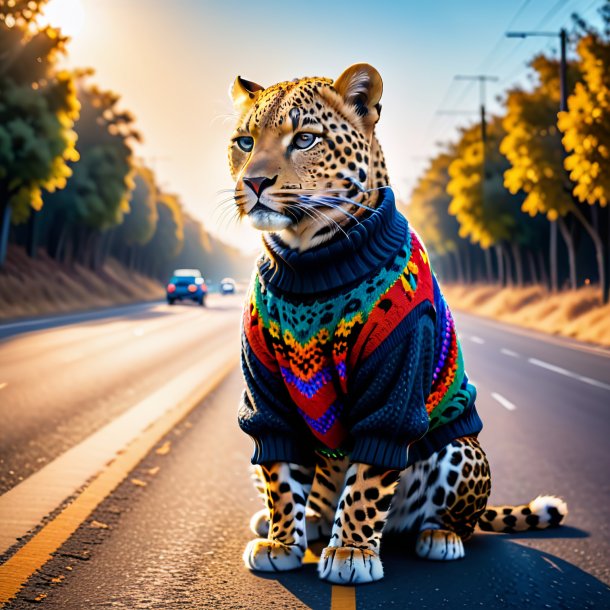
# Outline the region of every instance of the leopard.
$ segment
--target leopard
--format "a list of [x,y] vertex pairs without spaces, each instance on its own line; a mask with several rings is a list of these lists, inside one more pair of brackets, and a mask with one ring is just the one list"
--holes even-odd
[[[308,545],[317,540],[325,544],[318,561],[319,578],[334,584],[349,585],[376,582],[384,577],[381,555],[382,537],[394,534],[412,534],[416,556],[431,561],[453,561],[465,557],[464,543],[472,537],[476,527],[483,531],[511,533],[557,527],[569,513],[563,498],[544,494],[523,505],[488,506],[491,489],[490,466],[476,432],[450,439],[442,447],[401,469],[351,459],[350,452],[316,448],[312,462],[271,460],[252,465],[252,478],[264,505],[252,518],[249,526],[257,537],[248,543],[243,554],[244,565],[253,571],[280,572],[301,568]],[[376,213],[390,181],[384,155],[374,130],[381,116],[382,78],[372,65],[360,62],[347,68],[338,78],[304,77],[266,87],[238,76],[229,90],[238,121],[228,148],[229,167],[235,186],[231,201],[240,219],[248,219],[254,228],[273,236],[291,252],[292,261],[353,234],[354,228]],[[420,264],[429,260],[422,246]]]

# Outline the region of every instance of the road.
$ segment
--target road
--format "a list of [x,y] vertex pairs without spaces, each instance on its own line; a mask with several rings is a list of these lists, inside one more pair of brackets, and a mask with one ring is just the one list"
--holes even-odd
[[[609,464],[610,353],[461,314],[456,316],[469,374],[479,388],[478,407],[486,425],[481,437],[492,468],[492,503],[519,503],[541,493],[561,494],[571,507],[567,525],[551,532],[512,536],[478,533],[466,548],[466,559],[443,565],[416,560],[406,540],[388,540],[383,551],[386,580],[346,592],[317,581],[314,564],[299,572],[261,577],[244,570],[239,556],[250,536],[247,519],[260,506],[248,477],[249,439],[237,429],[234,416],[242,382],[237,368],[177,426],[169,430],[128,477],[104,500],[8,607],[13,609],[30,608],[36,600],[42,608],[67,610],[89,608],[159,609],[190,608],[436,608],[453,607],[610,608]],[[9,465],[14,474],[3,478],[7,489],[40,468],[38,459],[55,460],[70,446],[83,440],[183,369],[210,357],[210,346],[231,343],[238,349],[239,297],[216,298],[205,311],[190,307],[142,306],[102,318],[14,335],[0,342],[0,408],[3,420],[12,422],[2,435],[2,472]]]

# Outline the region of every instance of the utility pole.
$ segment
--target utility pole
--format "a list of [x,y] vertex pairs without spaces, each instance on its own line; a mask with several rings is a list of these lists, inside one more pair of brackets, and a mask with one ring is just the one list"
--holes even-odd
[[[567,43],[567,33],[564,27],[557,32],[507,32],[506,36],[510,38],[545,37],[559,37],[560,41],[560,111],[567,111],[567,59],[566,55]],[[557,240],[558,224],[556,219],[550,222],[550,260],[551,292],[558,292],[557,261]],[[563,154],[565,158],[565,150],[562,145]]]
[[484,75],[458,75],[454,76],[454,80],[473,80],[479,82],[480,110],[481,120],[481,137],[483,144],[483,149],[485,152],[485,148],[487,140],[486,115],[486,82],[490,81],[494,82],[500,80],[495,76]]
[[[476,75],[458,75],[454,76],[454,80],[458,80],[479,81],[480,114],[482,153],[481,190],[481,203],[484,208],[485,204],[485,182],[486,178],[487,138],[486,107],[486,83],[498,81],[499,77],[481,74]],[[488,249],[485,249],[487,275],[490,280],[492,276],[491,261],[491,256]],[[498,257],[498,269],[500,270],[501,261]],[[499,271],[500,278],[503,276]]]

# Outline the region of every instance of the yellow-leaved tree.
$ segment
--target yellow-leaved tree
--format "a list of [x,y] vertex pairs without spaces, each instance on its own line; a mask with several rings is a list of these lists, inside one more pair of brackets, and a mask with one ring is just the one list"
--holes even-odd
[[[574,185],[573,194],[581,202],[593,206],[606,207],[610,200],[610,1],[600,10],[605,26],[605,32],[601,33],[590,29],[579,39],[577,47],[582,78],[576,85],[572,94],[568,99],[568,110],[559,114],[559,128],[563,134],[563,144],[568,154],[565,160],[565,166]],[[586,219],[576,205],[576,213],[584,219],[584,224],[595,244],[604,302],[608,301],[609,282],[607,264],[610,252],[604,253],[602,240],[597,230]]]
[[[506,113],[503,124],[506,134],[499,148],[512,165],[505,173],[504,184],[511,193],[525,192],[522,209],[532,217],[543,213],[549,221],[558,223],[568,251],[570,286],[576,288],[576,258],[574,241],[564,219],[575,208],[567,176],[563,167],[564,153],[561,143],[561,135],[557,126],[557,114],[560,102],[559,62],[539,54],[530,64],[537,78],[536,86],[531,90],[516,88],[508,91],[506,99]],[[557,256],[550,256],[551,278],[557,278]],[[568,82],[574,82],[577,78],[577,68],[570,66]],[[556,279],[552,281],[552,289],[557,290]]]
[[487,126],[487,142],[483,144],[480,131],[480,125],[476,124],[462,131],[461,137],[456,146],[456,157],[449,167],[450,181],[446,190],[452,197],[448,212],[456,217],[460,227],[459,232],[460,237],[470,239],[471,243],[479,244],[483,251],[493,247],[496,253],[499,279],[502,284],[511,275],[508,248],[512,248],[517,269],[518,283],[522,282],[521,265],[521,254],[518,248],[525,233],[520,233],[520,212],[516,197],[505,189],[503,183],[503,174],[508,168],[508,161],[500,154],[499,143],[505,136],[501,119],[494,117]]

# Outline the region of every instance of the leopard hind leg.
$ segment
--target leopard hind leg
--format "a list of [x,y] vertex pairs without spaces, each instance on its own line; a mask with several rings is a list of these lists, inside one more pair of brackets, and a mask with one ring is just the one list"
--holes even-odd
[[479,518],[485,509],[491,488],[489,466],[485,455],[475,437],[464,437],[454,441],[427,459],[416,463],[407,469],[403,475],[391,509],[387,527],[387,531],[408,532],[416,535],[415,549],[418,556],[426,559],[447,561],[463,558],[465,553],[463,542],[471,536]]

